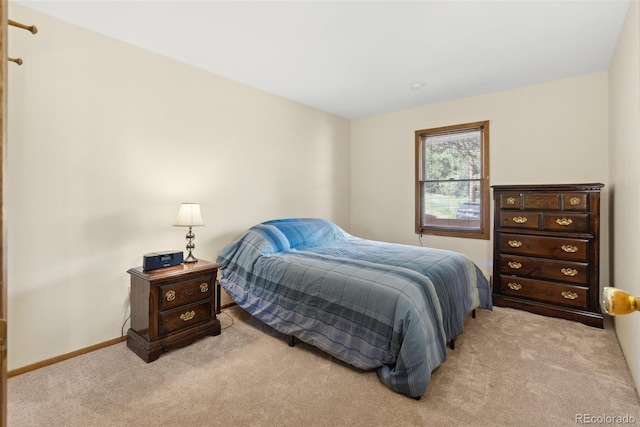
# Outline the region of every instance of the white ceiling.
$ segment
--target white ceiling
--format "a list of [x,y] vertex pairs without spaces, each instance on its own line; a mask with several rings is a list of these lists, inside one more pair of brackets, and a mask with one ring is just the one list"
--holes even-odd
[[[497,1],[166,1],[18,0],[14,2],[123,41],[346,118],[358,118],[438,102],[607,70],[629,4],[629,0]],[[424,86],[411,89],[416,81]]]

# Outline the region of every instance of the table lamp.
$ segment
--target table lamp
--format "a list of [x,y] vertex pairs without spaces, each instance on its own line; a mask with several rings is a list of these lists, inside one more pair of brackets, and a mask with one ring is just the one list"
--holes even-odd
[[185,263],[197,262],[197,258],[193,256],[192,252],[195,248],[193,241],[195,239],[195,235],[192,230],[192,227],[205,225],[202,219],[200,207],[200,203],[181,203],[177,220],[174,226],[185,227],[190,227],[186,235],[187,243],[186,248],[188,252],[188,256],[184,260]]

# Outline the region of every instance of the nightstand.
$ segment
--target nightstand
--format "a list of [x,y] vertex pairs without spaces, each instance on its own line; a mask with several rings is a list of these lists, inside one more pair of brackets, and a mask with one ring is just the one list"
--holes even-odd
[[153,362],[164,352],[188,345],[207,335],[219,335],[221,331],[220,321],[216,316],[217,297],[216,286],[217,271],[221,265],[199,259],[196,263],[185,263],[177,266],[144,272],[141,267],[132,268],[127,271],[131,276],[130,302],[131,306],[131,326],[127,334],[127,346],[146,362]]

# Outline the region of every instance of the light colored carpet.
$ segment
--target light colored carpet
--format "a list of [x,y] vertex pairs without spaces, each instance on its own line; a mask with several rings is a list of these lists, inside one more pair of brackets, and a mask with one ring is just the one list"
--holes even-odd
[[190,346],[164,354],[155,362],[146,364],[122,343],[8,379],[8,423],[9,427],[30,426],[173,426],[188,427],[211,426],[437,426],[441,425],[498,426],[575,426],[577,418],[610,421],[627,415],[640,424],[640,402],[610,322],[605,322],[605,329],[593,328],[574,322],[540,316],[517,310],[497,307],[494,311],[478,310],[476,319],[467,318],[464,332],[444,363],[434,371],[427,393],[418,401],[397,394],[382,384],[374,371],[366,372],[355,369],[303,343],[291,348],[284,337],[248,315],[238,307],[230,307],[220,317],[224,329],[220,336],[204,338]]

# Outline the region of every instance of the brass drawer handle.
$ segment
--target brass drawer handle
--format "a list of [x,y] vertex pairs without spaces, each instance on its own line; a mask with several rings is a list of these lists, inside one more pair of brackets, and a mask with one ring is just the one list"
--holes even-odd
[[561,248],[564,251],[568,253],[574,253],[578,251],[578,247],[577,246],[569,245],[562,245]]
[[165,297],[167,301],[171,301],[175,300],[176,294],[174,290],[168,290],[170,291],[166,292]]
[[509,282],[507,286],[512,290],[516,290],[515,291],[521,290],[522,286],[521,284],[517,283],[515,283]]
[[207,282],[203,282],[199,287],[201,292],[204,293],[208,291],[209,290],[209,286]]
[[508,197],[506,200],[506,204],[509,205],[515,205],[516,200],[515,199],[514,197]]
[[513,222],[519,224],[523,224],[527,222],[527,218],[526,217],[518,216],[513,218]]
[[565,299],[574,300],[578,298],[578,294],[574,292],[564,291],[561,294]]
[[570,219],[564,218],[560,218],[555,221],[558,225],[564,226],[568,226],[571,225],[573,221]]
[[572,197],[570,200],[570,205],[572,206],[576,206],[580,205],[580,199],[576,197]]
[[521,241],[513,240],[509,240],[508,242],[509,246],[514,247],[512,248],[517,248],[522,246],[522,242]]
[[195,311],[189,311],[191,312],[186,312],[180,315],[180,319],[184,321],[188,321],[193,319],[195,316]]
[[522,266],[522,264],[518,262],[510,261],[509,263],[508,261],[508,266],[513,269],[520,269]]
[[566,268],[562,268],[561,271],[564,275],[569,276],[573,276],[571,277],[578,275],[578,271],[576,269]]

